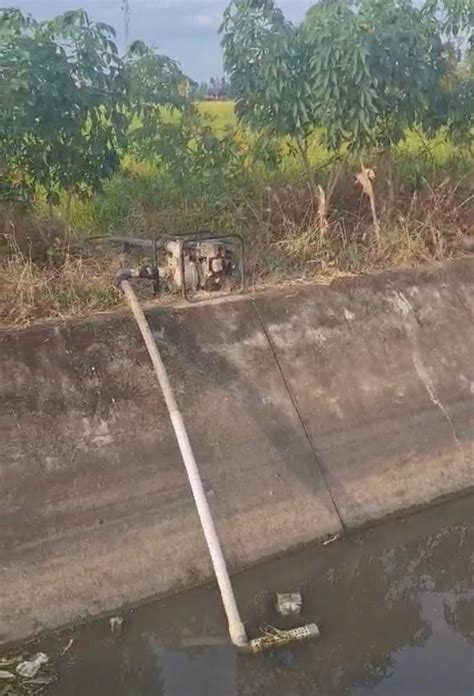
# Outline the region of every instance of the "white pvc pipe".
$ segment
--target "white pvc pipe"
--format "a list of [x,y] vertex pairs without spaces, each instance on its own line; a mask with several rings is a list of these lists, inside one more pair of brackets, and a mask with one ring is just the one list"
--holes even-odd
[[184,422],[177,405],[167,372],[149,325],[134,291],[128,281],[122,280],[121,286],[141,333],[147,348],[156,373],[166,404],[186,469],[199,516],[211,558],[218,585],[229,624],[229,631],[232,642],[239,647],[246,645],[248,641],[243,623],[240,617],[224,557],[206,496]]

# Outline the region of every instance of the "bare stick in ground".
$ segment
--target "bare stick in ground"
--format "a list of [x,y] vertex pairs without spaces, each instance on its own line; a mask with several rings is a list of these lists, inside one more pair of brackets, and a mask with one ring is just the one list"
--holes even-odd
[[318,185],[317,189],[318,205],[319,226],[320,232],[320,242],[323,242],[329,226],[328,219],[328,208],[327,203],[326,194],[322,186]]
[[362,167],[362,170],[356,176],[356,182],[362,186],[363,192],[369,199],[370,203],[372,217],[376,236],[377,244],[380,246],[381,241],[380,236],[380,225],[377,214],[376,209],[375,195],[372,182],[375,178],[375,174],[373,170],[368,168]]

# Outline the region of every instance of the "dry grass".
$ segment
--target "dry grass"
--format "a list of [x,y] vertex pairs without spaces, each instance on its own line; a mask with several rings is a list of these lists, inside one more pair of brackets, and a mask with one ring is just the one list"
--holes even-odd
[[[18,324],[25,325],[37,320],[47,318],[61,318],[84,315],[112,308],[121,303],[121,295],[113,283],[115,273],[110,259],[97,260],[97,259],[66,256],[63,262],[54,266],[36,264],[29,259],[16,257],[3,264],[0,270],[0,321],[9,324]],[[116,270],[119,263],[115,260]]]
[[65,247],[64,226],[56,219],[42,220],[20,206],[3,206],[0,210],[0,322],[11,324],[27,324],[38,319],[49,318],[62,318],[94,312],[115,306],[120,300],[120,294],[113,286],[114,268],[119,262],[118,257],[96,259],[83,257],[73,250]]
[[[410,195],[402,194],[396,203],[392,214],[385,213],[377,218],[378,226],[373,221],[373,203],[377,201],[379,210],[386,210],[385,202],[380,193],[370,202],[359,194],[352,192],[352,197],[343,191],[336,192],[332,211],[327,224],[320,216],[320,202],[307,188],[295,189],[287,186],[278,191],[268,191],[267,205],[259,208],[250,205],[248,212],[252,214],[261,233],[255,239],[253,259],[256,267],[262,274],[276,272],[280,275],[299,275],[309,279],[342,274],[356,274],[401,267],[409,267],[426,262],[451,258],[465,253],[467,240],[474,232],[474,197],[469,186],[463,188],[461,181],[454,184],[447,179],[434,186],[426,185],[423,190]],[[344,205],[335,205],[342,200]]]
[[[474,200],[472,182],[443,180],[433,185],[426,184],[416,192],[402,191],[389,212],[383,187],[375,180],[373,202],[355,186],[353,174],[344,173],[331,197],[332,205],[321,214],[322,201],[321,192],[304,183],[264,188],[250,200],[239,200],[227,213],[229,222],[247,238],[250,280],[255,286],[291,282],[310,281],[329,282],[336,277],[418,265],[426,262],[446,259],[465,254],[474,235]],[[84,246],[83,254],[57,246],[57,233],[48,248],[37,261],[23,251],[13,235],[9,240],[9,251],[0,267],[0,321],[7,324],[27,324],[40,319],[79,316],[109,309],[122,304],[121,294],[114,286],[115,271],[125,262],[116,254],[102,250],[91,256],[91,250]],[[135,211],[133,234],[148,236],[169,228],[167,211],[146,214]],[[192,225],[202,229],[198,210],[171,211],[176,231],[192,231]],[[373,226],[373,203],[377,206],[379,227]],[[36,248],[31,239],[31,230],[36,228],[28,221],[29,247]]]
[[9,252],[14,255],[20,255],[38,261],[45,261],[54,249],[63,245],[65,236],[63,224],[57,219],[46,218],[42,219],[32,214],[22,204],[9,204],[0,202],[0,252]]

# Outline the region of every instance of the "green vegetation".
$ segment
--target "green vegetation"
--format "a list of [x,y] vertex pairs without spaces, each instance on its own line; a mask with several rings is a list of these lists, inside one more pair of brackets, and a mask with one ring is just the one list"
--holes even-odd
[[226,70],[235,102],[198,102],[199,92],[175,61],[136,41],[122,58],[116,49],[112,27],[91,21],[83,10],[40,23],[12,8],[0,14],[0,197],[0,228],[4,241],[0,280],[3,320],[26,322],[38,317],[68,315],[114,306],[121,298],[111,287],[113,259],[94,256],[83,240],[87,235],[111,232],[149,236],[203,231],[239,231],[247,237],[253,282],[297,281],[418,263],[463,253],[474,221],[474,124],[473,17],[471,0],[415,3],[410,0],[319,0],[299,27],[291,24],[271,0],[233,0],[225,13],[221,30]]
[[237,125],[237,118],[235,112],[234,101],[205,101],[198,103],[199,112],[204,116],[212,119],[214,128],[220,131],[224,131],[228,128],[233,127]]

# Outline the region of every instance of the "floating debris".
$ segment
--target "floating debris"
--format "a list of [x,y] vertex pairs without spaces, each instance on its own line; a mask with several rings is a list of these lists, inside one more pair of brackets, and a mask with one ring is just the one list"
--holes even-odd
[[42,667],[50,662],[48,656],[44,653],[38,652],[29,659],[25,660],[21,654],[14,657],[0,659],[0,696],[38,696],[43,693],[47,686],[55,681],[56,677],[50,673],[42,674],[38,674]]
[[325,547],[337,541],[341,538],[340,535],[341,534],[336,534],[323,542],[323,546]]
[[300,591],[295,593],[277,594],[277,611],[283,616],[298,616],[301,612],[303,600]]
[[67,644],[63,649],[61,653],[61,656],[63,656],[69,651],[72,646],[74,642],[74,640],[72,637]]
[[320,634],[319,629],[316,624],[310,624],[299,628],[287,630],[282,630],[270,626],[263,630],[264,635],[249,642],[245,649],[249,652],[256,654],[260,653],[266,650],[270,650],[276,647],[280,647],[291,643],[295,641],[302,641],[319,638]]
[[21,655],[16,655],[18,656],[8,658],[4,658],[0,659],[0,669],[10,669],[8,668],[14,667],[21,661],[22,657]]
[[121,632],[122,627],[124,619],[120,616],[114,616],[116,617],[111,617],[109,620],[111,630],[113,634],[117,634]]
[[49,657],[44,653],[40,652],[35,655],[29,660],[26,660],[19,663],[16,668],[16,673],[21,676],[25,678],[31,679],[36,676],[42,665],[43,665],[49,662]]
[[0,680],[7,681],[12,680],[16,678],[15,674],[6,670],[0,669]]

